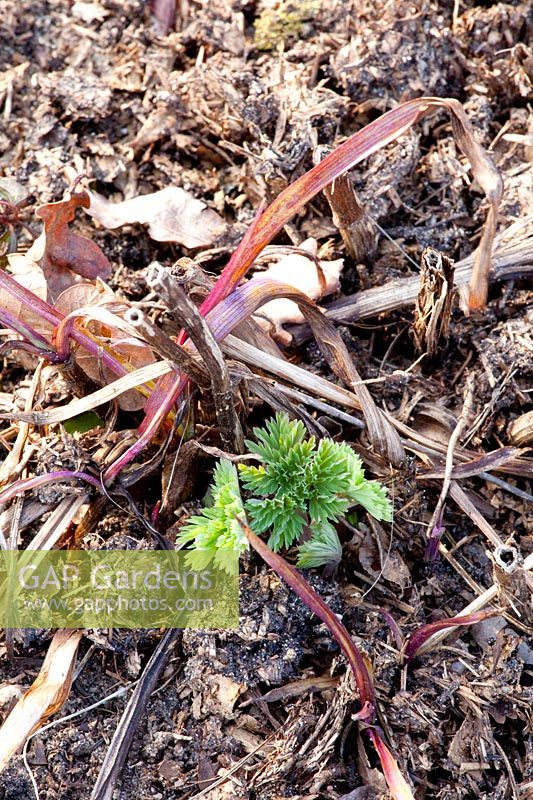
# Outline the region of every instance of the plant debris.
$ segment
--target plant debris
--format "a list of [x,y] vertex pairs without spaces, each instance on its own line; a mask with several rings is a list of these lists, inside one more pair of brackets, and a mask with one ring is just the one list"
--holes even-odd
[[[532,794],[533,560],[531,435],[533,215],[530,14],[526,2],[484,3],[229,0],[121,0],[3,0],[0,34],[0,297],[2,376],[0,399],[0,548],[174,549],[198,516],[211,480],[255,472],[243,445],[273,417],[292,420],[324,452],[347,447],[367,483],[386,488],[394,513],[377,520],[360,505],[344,510],[314,542],[308,529],[315,523],[307,499],[283,558],[236,519],[243,507],[233,491],[223,510],[242,544],[240,625],[236,630],[170,630],[4,631],[0,637],[0,800],[182,799],[238,800],[378,800],[393,798],[524,800]],[[293,466],[307,476],[313,462]]]

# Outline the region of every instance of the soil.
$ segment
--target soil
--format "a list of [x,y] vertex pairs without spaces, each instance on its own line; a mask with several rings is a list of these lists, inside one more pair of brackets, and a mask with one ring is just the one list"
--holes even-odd
[[[169,268],[188,256],[216,277],[263,202],[269,202],[311,166],[316,145],[334,146],[391,107],[416,96],[458,98],[503,176],[505,189],[498,220],[499,234],[518,221],[530,224],[514,234],[517,247],[531,237],[532,87],[531,15],[526,3],[339,0],[181,0],[168,30],[162,17],[173,2],[133,0],[2,0],[0,34],[0,179],[14,179],[26,196],[13,228],[20,252],[27,249],[42,230],[34,208],[63,198],[75,174],[87,174],[91,189],[115,202],[179,186],[224,217],[226,230],[212,246],[189,251],[178,243],[155,242],[144,225],[130,224],[110,231],[80,211],[72,228],[98,244],[112,265],[111,288],[129,301],[143,301],[167,331],[175,324],[149,292],[145,271],[154,260]],[[442,543],[451,557],[426,561],[426,533],[442,487],[442,477],[424,477],[436,465],[415,447],[398,470],[370,448],[366,433],[333,415],[308,409],[318,429],[354,444],[370,474],[386,483],[396,506],[392,532],[362,516],[359,526],[340,528],[345,553],[335,576],[312,570],[306,576],[343,621],[372,664],[385,736],[418,800],[522,800],[533,795],[533,611],[521,614],[500,595],[500,616],[457,631],[404,672],[383,608],[406,634],[425,623],[457,614],[495,582],[491,543],[478,523],[450,496],[444,506]],[[183,631],[137,725],[125,765],[109,798],[246,800],[365,800],[388,797],[377,759],[353,717],[357,695],[342,655],[323,625],[254,554],[241,564],[241,625],[235,631]],[[481,314],[468,317],[454,303],[446,343],[420,365],[412,334],[413,308],[405,307],[337,327],[377,405],[444,449],[461,413],[470,380],[476,389],[461,444],[474,457],[515,444],[512,425],[532,407],[533,295],[519,268],[514,281],[491,283],[488,304]],[[488,206],[472,182],[446,116],[439,112],[366,160],[349,175],[371,222],[376,251],[362,264],[348,257],[324,196],[317,197],[274,241],[279,245],[298,245],[311,236],[318,240],[320,258],[346,258],[337,299],[415,274],[426,246],[457,262],[476,248]],[[89,800],[129,693],[52,728],[31,741],[27,758],[43,800]],[[77,660],[86,657],[63,707],[52,719],[86,708],[139,678],[163,634],[152,631],[86,631]],[[533,552],[531,460],[525,451],[493,472],[456,478],[486,524],[525,558]],[[139,547],[152,540],[145,523],[161,495],[161,467],[157,465],[127,496],[137,508],[101,504],[84,536],[107,547]],[[30,688],[49,645],[50,631],[23,631],[0,641],[0,684]],[[215,460],[212,453],[194,450],[167,516],[170,534],[202,500]],[[90,435],[65,456],[67,438],[51,425],[38,438],[41,450],[28,461],[31,473],[53,470],[46,445],[62,465],[91,461],[97,448]],[[12,352],[3,361],[2,412],[23,408],[35,364]],[[0,777],[0,800],[27,800],[35,794],[21,755],[16,755]],[[290,360],[338,384],[314,340],[287,348]],[[245,433],[272,413],[267,403],[252,393],[238,407]],[[72,399],[72,382],[56,373],[41,400],[46,409]],[[194,436],[205,445],[221,446],[207,406],[199,409]],[[142,421],[141,411],[119,410],[111,438],[116,443]],[[39,495],[49,515],[65,493]],[[25,547],[38,529],[33,521],[18,543]]]

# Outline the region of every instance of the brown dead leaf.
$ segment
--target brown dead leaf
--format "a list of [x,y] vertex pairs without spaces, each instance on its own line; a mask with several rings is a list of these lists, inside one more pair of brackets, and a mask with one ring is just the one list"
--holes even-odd
[[411,576],[408,568],[399,554],[388,549],[387,542],[381,539],[384,534],[383,526],[374,526],[376,521],[372,520],[372,526],[377,528],[379,535],[375,529],[373,535],[368,529],[359,549],[358,555],[361,565],[366,573],[376,580],[381,578],[399,587],[403,590],[411,585]]
[[38,676],[31,687],[16,705],[0,729],[0,772],[5,768],[11,758],[24,743],[28,736],[50,716],[59,710],[67,698],[71,688],[72,676],[78,645],[82,637],[82,631],[70,630],[59,630],[54,636]]
[[[134,370],[154,363],[156,359],[151,348],[144,342],[132,336],[128,326],[118,315],[130,307],[120,301],[106,298],[105,302],[76,309],[71,315],[80,315],[79,324],[89,332],[111,346],[114,354]],[[75,352],[76,363],[90,378],[100,385],[107,386],[117,377],[101,360],[83,348],[79,346]],[[118,403],[123,410],[132,411],[143,409],[146,398],[133,388],[120,395]]]
[[[54,331],[52,339],[56,344],[63,334],[62,329],[75,321],[77,326],[98,339],[101,345],[109,345],[116,357],[133,370],[155,363],[155,359],[152,349],[143,341],[136,338],[134,328],[123,320],[124,313],[130,309],[130,305],[116,296],[110,287],[98,278],[95,284],[81,283],[71,287],[62,293],[55,304],[55,308],[66,316]],[[82,346],[78,346],[73,352],[77,364],[94,382],[105,387],[116,379],[116,375],[97,357]],[[118,401],[120,408],[130,411],[139,410],[144,407],[145,397],[132,388],[120,395]]]
[[114,203],[95,193],[89,193],[90,199],[88,213],[100,222],[105,228],[112,229],[125,225],[137,223],[148,225],[149,234],[154,241],[177,242],[189,249],[209,246],[224,233],[226,225],[223,219],[213,210],[208,208],[206,204],[179,187],[168,187],[160,191],[151,194],[139,196],[119,203]]
[[53,274],[54,270],[70,270],[77,275],[90,279],[107,278],[111,275],[111,266],[108,260],[97,244],[82,236],[71,231],[69,224],[74,220],[76,209],[80,207],[88,208],[90,202],[88,194],[84,191],[71,194],[69,199],[40,206],[36,213],[44,222],[45,244],[44,253],[40,263],[47,279]]
[[117,299],[111,288],[98,278],[95,284],[82,282],[70,287],[59,295],[54,305],[57,311],[66,316],[71,313],[86,306],[101,305],[109,302],[116,303]]

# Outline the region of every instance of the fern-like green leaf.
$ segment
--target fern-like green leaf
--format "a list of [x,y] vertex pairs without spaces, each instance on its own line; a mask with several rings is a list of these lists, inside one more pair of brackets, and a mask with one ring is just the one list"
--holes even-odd
[[301,508],[294,498],[284,493],[272,498],[260,499],[252,498],[246,502],[245,507],[255,533],[262,533],[271,529],[271,534],[267,544],[276,552],[283,548],[288,548],[299,539],[302,533],[305,520],[301,513]]
[[348,503],[344,495],[349,484],[350,474],[350,468],[344,450],[336,443],[331,440],[322,440],[318,447],[313,460],[308,463],[306,474],[306,488],[308,499],[311,521],[319,523],[336,520],[348,509]]
[[314,568],[330,564],[338,564],[342,557],[342,547],[335,528],[330,523],[324,523],[313,527],[313,534],[311,539],[300,545],[298,549],[298,555],[297,566],[301,568]]
[[[239,465],[239,471],[244,487],[253,495],[244,506],[256,534],[270,532],[269,545],[276,552],[300,541],[305,526],[309,526],[313,534],[310,540],[299,546],[299,566],[318,566],[339,559],[341,550],[337,534],[332,524],[348,511],[351,504],[358,503],[377,519],[392,520],[392,507],[385,488],[379,482],[366,480],[361,459],[348,444],[325,439],[317,443],[314,437],[307,437],[302,421],[291,421],[287,415],[279,413],[262,428],[253,429],[257,442],[247,441],[248,450],[262,460],[259,466]],[[248,546],[237,520],[244,512],[240,495],[237,470],[229,460],[222,460],[215,471],[211,505],[190,520],[180,531],[178,542],[183,545],[192,544],[187,556],[189,566],[202,569],[211,562],[229,571],[236,569],[235,553],[242,553]]]
[[263,466],[256,467],[243,464],[239,464],[239,473],[245,489],[257,495],[264,496],[275,493],[278,488],[278,484],[275,478],[270,475]]
[[365,482],[352,488],[350,495],[351,500],[358,503],[366,509],[375,519],[391,522],[393,518],[393,511],[392,504],[387,495],[387,490],[383,485],[376,481],[365,480]]
[[267,422],[264,428],[254,428],[253,432],[258,442],[247,440],[246,445],[250,452],[259,455],[267,463],[277,463],[281,457],[306,438],[306,429],[301,421],[291,421],[287,414],[277,413],[274,418]]
[[186,564],[193,569],[204,569],[211,563],[233,574],[238,572],[238,555],[248,549],[248,543],[238,522],[238,517],[245,518],[244,508],[241,499],[236,467],[229,461],[223,458],[215,468],[212,492],[212,506],[204,508],[200,515],[191,517],[178,534],[177,541],[179,545],[193,544],[193,548],[186,553]]

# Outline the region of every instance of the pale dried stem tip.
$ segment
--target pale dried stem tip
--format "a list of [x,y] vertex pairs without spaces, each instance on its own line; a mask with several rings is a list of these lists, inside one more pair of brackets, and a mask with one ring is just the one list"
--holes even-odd
[[147,282],[150,288],[161,292],[164,300],[175,313],[177,319],[187,333],[203,360],[210,376],[216,415],[223,447],[231,452],[242,453],[244,449],[244,438],[240,421],[235,409],[230,375],[221,350],[207,322],[176,280],[159,264],[153,264],[147,276]]
[[[351,180],[347,173],[337,178],[323,190],[332,212],[332,221],[337,228],[345,245],[348,254],[356,264],[368,263],[375,252],[376,246],[376,235],[371,222],[352,185]],[[315,165],[331,152],[330,147],[320,146],[314,149],[313,160]]]
[[493,577],[500,601],[505,606],[511,606],[516,614],[528,625],[533,625],[533,584],[531,578],[524,569],[524,560],[516,547],[510,544],[506,544],[497,548],[491,556],[493,567]]
[[433,248],[429,247],[424,249],[421,257],[420,286],[416,302],[412,333],[416,349],[419,353],[426,352],[429,357],[436,355],[439,345],[446,345],[448,336],[453,297],[453,288],[454,266],[450,259]]
[[211,384],[204,366],[191,353],[168,337],[161,329],[140,310],[135,307],[125,312],[124,319],[136,329],[140,338],[144,339],[157,353],[172,364],[176,372],[183,371],[200,387],[206,388]]
[[533,444],[533,410],[520,416],[511,422],[508,428],[508,437],[512,444],[519,446],[525,446]]

